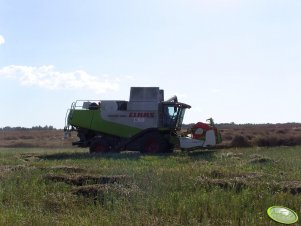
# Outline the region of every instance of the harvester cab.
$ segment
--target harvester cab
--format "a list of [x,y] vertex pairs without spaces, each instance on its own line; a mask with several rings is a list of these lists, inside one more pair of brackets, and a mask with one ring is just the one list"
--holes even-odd
[[191,107],[185,104],[176,102],[176,103],[163,102],[162,105],[163,110],[162,127],[165,128],[169,128],[172,130],[179,131],[181,128],[183,121],[186,108],[190,108]]

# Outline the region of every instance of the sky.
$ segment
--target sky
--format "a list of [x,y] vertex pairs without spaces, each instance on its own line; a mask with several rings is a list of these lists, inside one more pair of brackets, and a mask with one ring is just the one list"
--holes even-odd
[[203,121],[211,117],[218,123],[274,123],[301,122],[301,0],[295,0],[94,0],[51,0],[29,0],[25,1],[9,0],[0,0],[0,127],[11,126],[19,126],[26,127],[51,125],[57,128],[64,128],[66,111],[74,100],[129,100],[130,86],[155,86],[165,90],[165,99],[177,94],[179,101],[193,106],[186,112],[184,123]]

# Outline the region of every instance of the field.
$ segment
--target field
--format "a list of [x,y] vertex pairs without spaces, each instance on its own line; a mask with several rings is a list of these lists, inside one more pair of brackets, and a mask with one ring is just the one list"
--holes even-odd
[[64,130],[7,130],[9,131],[4,130],[0,131],[0,147],[10,147],[14,148],[18,147],[25,148],[23,147],[32,148],[42,147],[45,148],[68,148],[72,147],[71,142],[77,140],[76,133],[72,133],[71,137],[67,139],[64,139]]
[[[254,147],[290,146],[301,145],[301,123],[288,123],[286,124],[264,124],[260,125],[246,124],[242,125],[228,124],[223,124],[217,125],[221,132],[223,140],[221,147]],[[71,148],[71,142],[77,140],[76,134],[75,132],[71,133],[71,137],[64,139],[64,134],[63,130],[0,130],[0,147],[26,147],[61,148]],[[190,126],[186,124],[184,131]]]
[[[198,150],[191,152],[181,152],[177,150],[173,154],[151,155],[144,155],[134,152],[127,152],[97,155],[89,155],[86,149],[70,148],[70,141],[76,137],[64,139],[62,131],[32,131],[20,132],[16,131],[2,132],[0,154],[0,225],[206,225],[280,225],[267,217],[266,210],[273,205],[284,205],[296,211],[300,218],[301,212],[301,146],[259,147],[250,142],[251,146],[246,148],[232,147],[234,138],[241,136],[244,131],[236,129],[231,132],[229,128],[223,128],[223,136],[228,134],[233,137],[224,141],[225,148],[217,149],[216,151]],[[297,140],[299,134],[296,128],[276,128],[272,135],[282,135],[276,131],[284,130]],[[255,134],[252,139],[242,138],[250,141],[255,140]],[[263,129],[256,132],[261,134]]]

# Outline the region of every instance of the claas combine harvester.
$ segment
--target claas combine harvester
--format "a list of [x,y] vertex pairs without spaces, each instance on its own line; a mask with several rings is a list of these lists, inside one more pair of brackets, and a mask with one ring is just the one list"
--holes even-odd
[[132,87],[130,93],[130,97],[129,101],[119,100],[101,100],[93,101],[89,100],[85,101],[77,101],[72,104],[66,115],[66,121],[65,132],[77,131],[78,141],[72,143],[81,147],[89,147],[90,153],[117,151],[129,150],[147,153],[172,152],[174,148],[189,149],[214,146],[221,141],[219,132],[211,120],[210,124],[197,123],[187,132],[183,135],[181,132],[181,128],[185,112],[185,110],[192,107],[187,104],[179,102],[176,96],[164,101],[164,91],[156,87]]

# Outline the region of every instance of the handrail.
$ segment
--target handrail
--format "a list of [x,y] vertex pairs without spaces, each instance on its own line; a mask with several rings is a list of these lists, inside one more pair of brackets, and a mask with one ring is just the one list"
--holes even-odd
[[73,110],[77,109],[88,110],[89,110],[89,105],[93,103],[101,105],[99,100],[77,100],[74,102],[72,102],[71,107],[68,109],[67,110],[65,117],[65,130],[68,131],[70,130],[69,118],[71,118],[73,113]]
[[89,109],[84,106],[86,102],[87,103],[89,104],[86,104],[86,105],[94,103],[99,104],[100,102],[100,100],[75,100],[77,101],[73,102],[73,105],[71,109],[76,109],[80,108],[85,109]]
[[69,131],[69,127],[70,127],[68,120],[70,111],[70,109],[67,109],[67,111],[65,117],[65,128],[64,126],[65,130]]

